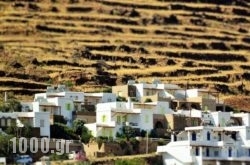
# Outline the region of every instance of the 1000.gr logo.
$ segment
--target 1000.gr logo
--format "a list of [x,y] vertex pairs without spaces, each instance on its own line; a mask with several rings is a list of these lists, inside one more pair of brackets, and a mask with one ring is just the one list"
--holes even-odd
[[[40,151],[45,154],[49,152],[51,153],[55,153],[59,155],[61,155],[65,153],[69,153],[69,142],[65,140],[51,140],[48,138],[39,138],[33,137],[29,139],[23,137],[19,138],[13,137],[15,138],[10,139],[10,140],[13,144],[13,149],[12,147],[13,153],[17,153],[17,152],[21,153],[25,153],[28,151],[32,153],[36,153],[39,151]],[[53,146],[55,147],[50,147]]]

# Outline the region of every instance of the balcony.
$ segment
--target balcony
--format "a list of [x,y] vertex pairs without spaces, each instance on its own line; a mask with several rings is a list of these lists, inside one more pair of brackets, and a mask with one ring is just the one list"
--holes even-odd
[[139,124],[134,122],[123,122],[122,125],[125,126],[138,127]]
[[97,125],[96,123],[97,127],[101,127],[110,128],[114,128],[116,126],[116,122],[115,121],[111,121],[109,122],[97,123]]
[[214,147],[218,147],[229,146],[233,146],[236,144],[233,142],[217,141],[191,141],[188,143],[192,146],[206,146],[210,147],[208,146]]
[[142,112],[138,109],[132,109],[118,108],[113,108],[110,110],[114,113],[127,114],[139,114]]

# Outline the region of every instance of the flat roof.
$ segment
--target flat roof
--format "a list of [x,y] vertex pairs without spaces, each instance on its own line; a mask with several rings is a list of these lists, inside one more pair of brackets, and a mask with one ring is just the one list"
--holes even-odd
[[115,128],[115,126],[114,125],[102,124],[98,124],[95,126],[100,127],[111,128]]

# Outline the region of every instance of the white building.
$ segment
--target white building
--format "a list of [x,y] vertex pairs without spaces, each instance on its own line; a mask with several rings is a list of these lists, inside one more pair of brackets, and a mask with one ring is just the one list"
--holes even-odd
[[0,164],[2,165],[6,165],[6,157],[0,157]]
[[116,95],[112,93],[84,93],[84,104],[87,105],[95,105],[99,103],[115,102],[116,100]]
[[214,112],[210,113],[202,113],[202,118],[203,122],[202,126],[190,127],[186,127],[185,130],[176,135],[172,135],[171,142],[164,146],[157,146],[157,152],[162,154],[164,163],[166,165],[172,165],[195,164],[199,165],[204,164],[204,165],[213,164],[227,164],[231,163],[238,164],[247,164],[250,160],[250,129],[249,125],[250,115],[242,113],[238,114],[234,114],[227,112]]
[[25,127],[24,122],[28,123],[31,127],[38,128],[40,128],[40,136],[45,137],[51,138],[50,137],[50,113],[48,112],[14,112],[15,115],[16,113],[17,119],[17,126],[20,127]]
[[153,118],[155,114],[159,114],[174,113],[169,107],[169,102],[165,102],[139,103],[132,103],[129,98],[128,102],[119,102],[103,103],[97,104],[96,117],[96,123],[86,124],[85,125],[92,133],[94,137],[102,136],[106,136],[116,138],[116,133],[121,132],[121,128],[126,125],[140,130],[151,131],[154,127]]
[[18,128],[19,127],[25,127],[25,124],[27,124],[31,126],[32,127],[41,129],[40,130],[40,136],[45,137],[50,137],[50,113],[48,112],[13,112],[11,113],[0,113],[0,126],[3,127],[7,127],[11,126],[14,121]]
[[[31,107],[34,112],[49,112],[53,115],[59,115],[63,116],[66,121],[68,126],[71,126],[73,121],[73,112],[79,110],[81,107],[81,105],[84,101],[84,93],[82,92],[76,92],[68,91],[67,89],[64,85],[60,85],[56,88],[52,87],[48,87],[46,92],[45,93],[41,93],[35,94],[35,97]],[[29,104],[24,104],[27,105],[25,106],[30,108]]]
[[114,86],[112,88],[112,92],[118,96],[128,98],[128,97],[132,97],[141,102],[143,102],[145,98],[152,96],[157,95],[161,98],[169,98],[173,99],[174,97],[172,94],[173,91],[178,89],[182,89],[177,85],[173,84],[164,84],[157,80],[153,80],[153,82],[151,83],[147,83],[143,82],[137,83],[133,80],[129,80],[127,84],[128,85]]

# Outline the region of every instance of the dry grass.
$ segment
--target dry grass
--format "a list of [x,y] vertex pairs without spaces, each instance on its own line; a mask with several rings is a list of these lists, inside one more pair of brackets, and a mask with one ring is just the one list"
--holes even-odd
[[[4,45],[4,52],[0,52],[0,55],[5,57],[5,61],[13,62],[0,62],[0,70],[12,75],[3,75],[0,82],[0,89],[9,89],[13,86],[1,85],[6,80],[17,82],[30,81],[21,77],[15,77],[15,73],[20,73],[20,69],[14,67],[15,60],[25,68],[37,68],[31,73],[39,77],[41,72],[51,79],[53,83],[61,83],[70,80],[75,84],[78,80],[80,75],[85,75],[87,82],[73,86],[75,90],[83,90],[90,91],[98,88],[92,85],[101,85],[95,78],[97,73],[102,74],[109,78],[117,76],[116,84],[120,84],[122,79],[128,75],[143,81],[150,81],[156,77],[165,82],[172,82],[184,85],[188,79],[193,86],[204,86],[221,84],[228,86],[230,90],[235,91],[242,82],[246,85],[246,95],[249,90],[249,78],[242,76],[249,73],[249,69],[241,67],[250,65],[250,42],[243,39],[249,38],[250,20],[249,16],[233,13],[234,9],[246,10],[246,7],[234,5],[221,5],[201,3],[195,3],[149,0],[120,0],[114,1],[110,0],[100,1],[93,0],[89,1],[79,0],[79,3],[69,4],[67,0],[58,1],[54,4],[49,0],[42,0],[36,3],[30,3],[22,1],[17,1],[25,7],[14,7],[15,2],[8,2],[0,0],[0,45]],[[178,55],[183,53],[212,54],[199,59],[189,58]],[[207,78],[228,76],[229,82],[207,80]],[[213,60],[213,57],[225,58],[227,55],[236,55],[234,60]],[[169,9],[175,5],[181,5],[196,10],[183,9]],[[180,22],[174,25],[168,19],[171,14]],[[139,15],[135,17],[123,13],[132,11],[133,7]],[[203,9],[216,9],[218,6],[222,12],[196,11]],[[73,55],[77,48],[85,51],[82,55],[77,57]],[[67,11],[68,7],[75,7],[83,11],[71,12]],[[38,84],[46,84],[47,80],[29,80]],[[99,65],[100,59],[105,59],[108,67]],[[230,65],[233,69],[218,69],[218,66],[225,66]],[[192,62],[195,66],[189,67],[183,65],[188,61]],[[240,56],[244,57],[247,61],[235,60]],[[58,8],[58,12],[51,11],[52,7]],[[164,55],[160,55],[158,51],[168,52]],[[142,47],[147,53],[139,52]],[[216,74],[208,71],[209,70],[217,70]],[[104,81],[103,85],[113,85]],[[135,62],[128,62],[130,57]],[[156,63],[150,64],[152,58]],[[205,70],[198,74],[197,70]],[[119,59],[114,62],[113,57]],[[121,50],[122,45],[126,50]],[[39,30],[38,25],[43,27]],[[18,84],[14,89],[19,88]],[[205,46],[200,49],[200,45]],[[184,74],[181,72],[189,72]],[[112,9],[114,14],[111,14]]]

